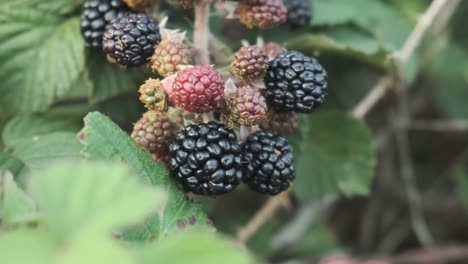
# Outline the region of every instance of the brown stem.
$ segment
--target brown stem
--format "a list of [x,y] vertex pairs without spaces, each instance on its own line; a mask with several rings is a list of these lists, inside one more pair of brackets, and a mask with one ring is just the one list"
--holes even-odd
[[210,35],[209,22],[209,15],[211,0],[201,0],[194,8],[195,17],[194,30],[194,39],[195,55],[195,59],[196,63],[201,64],[210,64],[209,49],[209,39]]

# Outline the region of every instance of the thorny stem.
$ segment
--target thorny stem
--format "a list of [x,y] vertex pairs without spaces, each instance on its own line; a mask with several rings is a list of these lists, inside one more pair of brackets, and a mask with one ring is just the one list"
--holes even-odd
[[195,17],[194,28],[194,38],[195,56],[195,60],[198,64],[202,64],[202,65],[210,63],[209,46],[210,33],[209,24],[209,17],[210,5],[213,0],[201,0],[194,8]]
[[290,204],[289,195],[289,191],[286,191],[278,195],[270,198],[268,200],[249,222],[237,232],[237,240],[241,243],[245,244],[258,230],[261,226],[273,216],[279,208],[288,207]]
[[[446,8],[452,8],[452,5],[456,5],[460,2],[456,0],[434,0],[424,14],[419,19],[417,24],[405,43],[401,50],[394,53],[393,57],[397,62],[399,69],[403,68],[406,64],[416,48],[420,45],[421,41],[431,25],[432,25],[440,13]],[[391,87],[393,82],[386,80],[389,79],[393,79],[391,75],[387,76],[384,76],[356,106],[351,112],[357,118],[363,119],[367,114],[386,94]]]

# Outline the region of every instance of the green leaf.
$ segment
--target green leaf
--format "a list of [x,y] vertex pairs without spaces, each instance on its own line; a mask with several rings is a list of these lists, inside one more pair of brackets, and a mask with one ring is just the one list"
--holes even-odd
[[307,53],[311,54],[318,50],[326,52],[333,53],[343,56],[350,57],[382,68],[386,68],[389,66],[387,56],[389,51],[382,46],[376,39],[360,31],[344,27],[339,27],[337,28],[330,29],[320,34],[308,33],[296,37],[285,43],[285,46],[289,49],[301,50]]
[[52,163],[61,161],[81,159],[80,152],[81,147],[77,139],[75,134],[66,132],[57,132],[17,141],[13,147],[12,155],[20,160],[30,169],[43,169]]
[[333,251],[337,250],[338,246],[333,235],[332,231],[326,225],[320,224],[312,224],[299,240],[292,244],[288,245],[280,251],[284,254],[297,256],[297,255],[316,258],[319,256],[323,256]]
[[12,4],[4,4],[0,10],[0,60],[9,62],[0,64],[0,76],[2,80],[0,104],[5,105],[9,113],[28,112],[44,110],[57,98],[63,95],[69,90],[84,68],[84,44],[79,29],[79,17],[62,16],[42,11],[37,7],[37,3],[33,2],[20,1]]
[[95,233],[85,232],[77,234],[65,249],[58,256],[57,264],[81,264],[86,263],[93,264],[91,263],[102,264],[135,264],[134,257],[129,250],[118,245],[118,244],[106,237],[98,236]]
[[25,167],[25,165],[22,161],[17,158],[14,157],[9,154],[4,152],[0,152],[0,176],[3,172],[7,171],[11,172],[14,175],[20,175]]
[[162,188],[170,195],[170,201],[164,211],[161,218],[150,218],[141,226],[131,232],[127,232],[123,235],[128,239],[135,240],[146,240],[161,237],[185,227],[199,227],[204,228],[208,226],[207,216],[201,210],[200,206],[190,201],[182,191],[178,189],[175,183],[163,165],[155,162],[151,157],[150,153],[140,148],[133,140],[130,136],[123,131],[107,117],[99,113],[95,112],[88,114],[85,118],[85,127],[81,133],[83,137],[84,146],[83,153],[93,159],[110,160],[123,159],[132,167],[143,182]]
[[158,263],[182,263],[201,264],[212,263],[235,264],[241,263],[245,264],[252,263],[260,263],[243,248],[224,238],[212,233],[200,233],[184,232],[160,241],[141,250],[142,256],[142,263],[147,264],[153,263],[157,260]]
[[123,92],[134,91],[135,100],[138,100],[138,90],[140,78],[138,78],[136,70],[132,69],[124,69],[115,64],[112,64],[108,62],[102,52],[97,52],[89,51],[87,56],[88,64],[88,73],[93,85],[90,96],[90,100],[94,103],[103,101],[119,94]]
[[71,163],[59,164],[32,178],[32,192],[44,212],[49,227],[56,238],[62,238],[87,230],[91,230],[98,233],[103,232],[107,233],[115,228],[134,223],[156,210],[161,210],[164,204],[164,195],[159,191],[144,186],[123,166],[118,163],[92,163],[77,162]]
[[318,112],[310,117],[310,131],[308,135],[303,138],[309,139],[302,143],[304,145],[302,153],[296,157],[297,175],[294,185],[294,189],[299,197],[303,201],[318,199],[327,195],[335,194],[354,195],[365,195],[369,193],[374,166],[375,159],[372,147],[370,133],[367,127],[360,121],[344,114],[331,112]]
[[0,218],[4,224],[9,225],[26,222],[36,217],[37,217],[37,213],[36,206],[33,200],[22,190],[17,186],[11,174],[5,173],[3,177],[2,186],[3,188],[2,192],[3,198],[1,201],[0,214]]
[[353,23],[373,33],[374,36],[387,47],[393,50],[399,49],[403,44],[406,38],[409,34],[412,28],[412,21],[410,21],[402,14],[397,11],[392,5],[386,4],[381,1],[371,0],[355,0],[351,1],[343,0],[316,0],[314,2],[316,11],[312,24],[318,26],[327,26],[348,23]]
[[18,141],[30,139],[39,136],[53,132],[64,131],[77,132],[79,129],[79,127],[74,121],[64,117],[60,118],[54,117],[49,117],[41,115],[19,115],[14,118],[7,123],[3,131],[2,138],[5,145],[10,147],[15,145]]
[[[47,264],[54,263],[54,245],[48,240],[46,238],[42,232],[29,230],[19,230],[0,235],[0,255],[3,261],[7,261],[7,263],[22,264]],[[24,253],[26,249],[28,253]]]

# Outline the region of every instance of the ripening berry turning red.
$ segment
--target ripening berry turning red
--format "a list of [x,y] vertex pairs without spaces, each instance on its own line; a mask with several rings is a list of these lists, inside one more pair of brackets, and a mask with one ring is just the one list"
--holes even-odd
[[172,99],[177,106],[189,112],[200,113],[210,112],[220,105],[224,97],[224,80],[221,74],[214,69],[212,65],[199,65],[178,72],[172,87]]

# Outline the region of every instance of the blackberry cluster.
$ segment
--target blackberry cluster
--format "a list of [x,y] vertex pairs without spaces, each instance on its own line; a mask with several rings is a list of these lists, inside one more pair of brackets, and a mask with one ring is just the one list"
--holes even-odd
[[[81,21],[81,29],[86,45],[92,47],[101,47],[110,62],[127,67],[144,65],[151,60],[151,68],[161,79],[148,78],[139,88],[140,100],[148,110],[135,125],[131,135],[135,142],[151,153],[154,160],[164,163],[170,170],[172,175],[185,191],[203,195],[221,195],[232,191],[243,181],[252,189],[265,194],[275,195],[289,188],[295,176],[293,149],[286,139],[262,128],[272,129],[282,135],[294,132],[299,127],[300,113],[311,113],[324,102],[327,90],[327,74],[318,61],[297,51],[287,51],[277,43],[257,41],[257,45],[245,45],[234,54],[230,70],[218,71],[213,64],[192,65],[192,56],[199,56],[185,39],[185,32],[175,29],[159,28],[158,24],[146,14],[138,12],[159,3],[159,10],[167,8],[167,0],[85,0]],[[311,1],[293,0],[239,0],[236,9],[228,7],[229,11],[236,12],[241,23],[248,27],[267,28],[287,22],[293,27],[306,26],[311,18]],[[183,8],[190,9],[201,2],[197,0],[176,0]],[[238,140],[234,127],[238,131],[243,143]],[[224,79],[232,72],[231,79]]]
[[140,14],[132,14],[113,20],[106,28],[103,39],[103,51],[119,64],[125,66],[139,66],[145,64],[151,57],[154,51],[154,46],[161,41],[161,37],[158,25],[150,18],[147,15],[139,13]]
[[108,23],[110,23],[113,19],[121,17],[131,10],[120,0],[87,0],[83,5],[83,10],[82,12],[80,26],[82,35],[87,46],[95,48],[99,48],[102,47],[102,41],[105,29]]
[[170,159],[169,166],[178,182],[182,185],[185,190],[190,191],[196,194],[207,195],[217,195],[230,192],[242,181],[242,158],[241,147],[237,140],[235,132],[222,124],[214,122],[197,125],[190,125],[177,134],[175,141],[170,145]]
[[289,188],[290,182],[294,180],[295,176],[293,149],[286,139],[280,136],[275,135],[271,130],[259,130],[249,136],[243,146],[244,177],[243,180],[250,188],[261,193],[275,195]]
[[311,113],[322,104],[326,97],[327,79],[327,73],[317,60],[307,56],[297,51],[287,51],[279,55],[271,61],[265,78],[266,96],[269,101],[271,106],[277,110],[282,111],[293,111],[303,113]]
[[309,0],[284,0],[284,3],[287,8],[288,12],[287,17],[287,22],[292,28],[296,28],[303,27],[309,25],[312,17],[312,2]]

